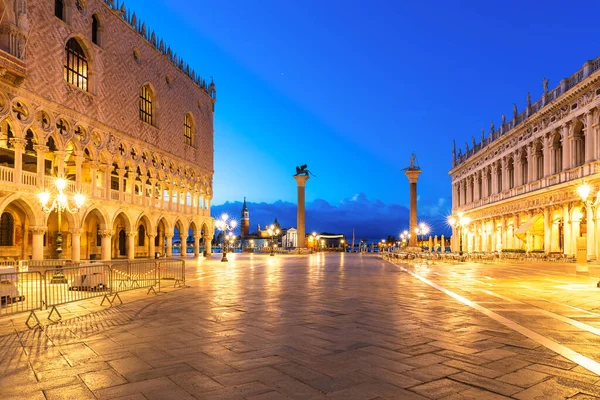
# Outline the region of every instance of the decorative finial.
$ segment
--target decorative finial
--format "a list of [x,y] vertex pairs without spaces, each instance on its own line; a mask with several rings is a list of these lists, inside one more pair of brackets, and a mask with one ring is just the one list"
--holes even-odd
[[527,99],[527,106],[530,107],[531,107],[531,96],[530,92],[528,92]]
[[513,104],[513,116],[516,121],[517,115],[518,117],[518,112],[517,105],[515,104]]
[[545,78],[543,78],[543,86],[544,94],[548,93],[548,80]]
[[490,126],[491,130],[491,133],[494,133],[495,131],[495,125],[492,120],[491,124],[491,128]]
[[485,130],[486,129],[482,128],[481,133],[481,140],[482,144],[485,139]]
[[501,114],[501,125],[504,126],[506,122],[506,116],[503,114]]
[[453,149],[452,153],[453,157],[453,161],[456,161],[456,142],[457,141],[453,140]]

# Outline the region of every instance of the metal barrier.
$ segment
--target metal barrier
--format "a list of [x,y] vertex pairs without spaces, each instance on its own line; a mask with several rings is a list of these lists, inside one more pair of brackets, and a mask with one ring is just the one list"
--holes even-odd
[[[112,306],[117,299],[122,303],[119,293],[135,289],[148,288],[147,293],[160,291],[161,280],[174,280],[174,287],[185,286],[185,261],[176,259],[156,261],[152,259],[146,260],[133,260],[73,263],[69,260],[52,260],[3,262],[0,266],[0,297],[1,303],[0,316],[27,311],[31,312],[26,322],[29,329],[41,325],[35,310],[51,309],[47,318],[53,321],[63,319],[56,306],[78,301],[102,296],[101,306],[106,301]],[[18,272],[31,267],[37,271]]]
[[68,303],[76,301],[102,296],[106,298],[108,294],[111,294],[111,269],[107,265],[99,264],[76,267],[49,269],[44,272],[45,294],[45,303],[46,307],[51,309],[48,319],[52,319],[54,313],[60,320],[62,317],[55,306]]
[[[43,303],[43,276],[38,272],[16,272],[14,267],[0,267],[0,316],[12,314],[21,312],[30,311],[30,314],[26,321],[27,326],[32,328],[40,324],[39,320],[35,314],[34,310],[41,310]],[[36,322],[34,326],[30,326],[30,322],[32,318]]]
[[155,260],[139,260],[133,261],[115,262],[110,264],[112,271],[112,288],[115,293],[136,289],[149,287],[148,292],[152,291],[156,293],[154,287],[159,285],[159,272]]
[[159,274],[159,280],[174,280],[174,287],[179,287],[185,285],[185,260],[162,260],[158,262]]

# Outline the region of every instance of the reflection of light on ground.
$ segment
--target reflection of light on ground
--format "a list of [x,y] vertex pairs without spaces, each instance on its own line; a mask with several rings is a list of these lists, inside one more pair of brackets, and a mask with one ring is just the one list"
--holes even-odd
[[566,284],[568,285],[556,286],[554,288],[562,290],[577,291],[588,290],[593,291],[597,291],[597,289],[594,285],[590,284]]

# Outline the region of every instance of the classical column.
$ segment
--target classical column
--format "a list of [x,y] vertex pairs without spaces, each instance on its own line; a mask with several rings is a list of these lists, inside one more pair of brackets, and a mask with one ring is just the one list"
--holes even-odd
[[576,254],[571,252],[571,225],[570,220],[569,205],[565,204],[562,208],[563,208],[563,251],[565,255],[572,254]]
[[90,195],[92,198],[96,197],[97,179],[97,172],[100,164],[96,161],[92,161],[88,163],[88,165],[90,169],[91,179],[91,190]]
[[102,164],[100,167],[101,170],[103,175],[104,183],[103,185],[105,190],[104,195],[105,199],[110,200],[111,200],[111,166],[106,164]]
[[583,125],[584,125],[582,133],[583,137],[579,139],[582,140],[584,144],[583,149],[583,153],[581,156],[582,165],[593,160],[594,146],[594,141],[592,128],[593,122],[593,110],[587,110],[583,115]]
[[481,174],[477,173],[474,176],[474,183],[473,187],[474,193],[474,199],[472,200],[480,200],[481,198],[480,188],[479,185],[480,179],[480,175]]
[[537,179],[534,173],[535,161],[535,149],[532,142],[531,144],[528,144],[526,149],[527,153],[528,173],[528,182],[524,182],[526,183],[533,182]]
[[57,176],[60,177],[64,177],[65,175],[65,163],[64,161],[67,154],[65,151],[54,151],[55,161],[55,165],[57,168]]
[[297,184],[297,219],[298,241],[297,248],[306,248],[305,241],[305,190],[306,182],[310,177],[307,175],[294,175],[294,179],[296,180]]
[[112,231],[108,230],[102,230],[98,232],[101,236],[101,259],[104,260],[111,260],[111,255],[112,241],[111,239],[112,235]]
[[138,232],[132,231],[129,232],[127,232],[127,257],[130,261],[131,260],[135,259],[135,237],[137,233]]
[[127,170],[123,168],[122,168],[117,169],[117,170],[119,182],[119,194],[118,192],[119,197],[119,201],[123,202],[124,201],[125,187],[125,182],[124,177],[127,171]]
[[572,146],[572,133],[574,126],[570,120],[565,128],[564,126],[563,128],[561,137],[563,157],[563,162],[562,169],[564,170],[568,169],[573,165],[571,152]]
[[151,233],[147,233],[147,237],[149,241],[149,252],[148,257],[150,258],[154,258],[156,250],[155,249],[155,240],[156,234]]
[[37,174],[37,185],[39,188],[44,187],[45,183],[44,181],[45,175],[45,157],[48,150],[48,146],[37,145],[33,145],[36,152],[37,160],[37,166],[36,170]]
[[43,241],[44,235],[47,231],[47,227],[30,227],[29,229],[32,234],[32,260],[43,260],[43,252],[44,248]]
[[207,257],[211,256],[212,250],[211,246],[214,233],[214,228],[212,227],[208,229],[208,232],[205,231],[204,236],[205,249]]
[[194,245],[193,243],[194,253],[194,257],[198,257],[199,255],[199,236],[196,236],[196,234],[194,234],[193,239]]
[[410,231],[409,247],[417,247],[417,236],[415,232],[417,228],[417,182],[420,175],[422,171],[421,169],[412,169],[408,168],[405,172],[410,184],[410,207],[409,222]]
[[552,215],[547,206],[543,210],[544,232],[544,250],[547,255],[551,250],[551,242],[552,220]]
[[13,145],[14,149],[14,164],[13,179],[13,183],[19,185],[21,184],[22,168],[22,156],[24,148],[26,144],[26,139],[21,139],[13,138],[11,141]]
[[497,168],[497,163],[494,162],[491,167],[491,176],[492,190],[492,194],[494,194],[498,193],[498,185],[497,172],[498,166]]
[[586,206],[586,218],[587,228],[586,226],[587,231],[586,235],[587,259],[589,261],[596,261],[595,246],[595,220],[593,217],[593,207],[590,201]]
[[71,260],[74,262],[79,262],[81,258],[80,240],[81,234],[81,230],[77,229],[70,231],[71,235]]
[[543,148],[543,173],[539,176],[544,177],[552,174],[551,167],[552,158],[551,144],[551,140],[548,136],[544,136],[542,140]]
[[165,235],[166,247],[166,256],[168,257],[172,257],[172,245],[173,235],[167,236],[169,235]]

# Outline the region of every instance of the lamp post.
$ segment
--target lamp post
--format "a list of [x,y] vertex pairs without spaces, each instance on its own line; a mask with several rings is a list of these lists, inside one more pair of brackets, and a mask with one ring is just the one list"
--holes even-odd
[[[57,228],[56,247],[57,258],[62,260],[62,245],[63,241],[61,227],[62,229],[62,213],[67,212],[71,214],[77,214],[83,205],[86,199],[84,195],[80,193],[74,194],[71,200],[74,204],[74,207],[69,204],[70,200],[64,192],[67,185],[67,180],[63,178],[57,178],[54,183],[57,190],[52,193],[45,189],[38,197],[43,212],[49,215],[54,210],[56,210],[58,226]],[[57,270],[50,283],[67,283],[63,273]]]
[[462,256],[463,254],[463,231],[465,227],[469,224],[470,218],[466,216],[461,212],[457,212],[458,217],[450,216],[448,219],[448,223],[453,227],[457,229],[459,236],[459,255]]
[[340,245],[342,252],[346,253],[345,252],[345,241],[344,239],[340,239]]
[[279,235],[280,231],[279,228],[276,227],[272,224],[271,224],[268,230],[268,232],[271,237],[271,251],[270,256],[274,256],[274,248],[275,244],[274,241],[274,237]]
[[253,253],[254,251],[254,241],[252,238],[250,241],[250,246],[252,250]]
[[[237,221],[229,218],[228,214],[224,213],[215,223],[216,228],[223,231],[223,256],[221,262],[228,262],[227,255],[227,242],[228,238],[227,231],[231,231],[237,226]],[[231,236],[234,233],[230,232]]]
[[316,252],[318,245],[318,238],[316,232],[313,231],[310,238],[309,239],[313,244],[313,250],[315,250]]

